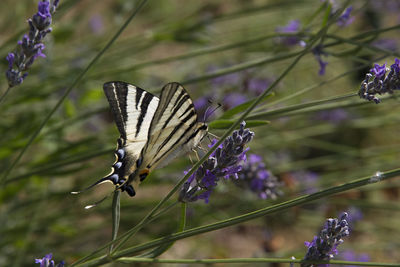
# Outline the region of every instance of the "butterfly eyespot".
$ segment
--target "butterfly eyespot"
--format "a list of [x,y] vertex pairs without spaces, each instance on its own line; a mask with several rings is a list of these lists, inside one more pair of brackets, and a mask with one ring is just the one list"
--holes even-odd
[[115,184],[117,184],[118,180],[119,180],[119,178],[118,174],[114,174],[110,176],[109,179],[109,180]]
[[125,154],[125,153],[124,149],[118,149],[116,152],[119,159],[123,159]]
[[122,166],[122,162],[116,162],[114,165],[115,168],[118,169]]
[[149,172],[149,170],[147,169],[142,170],[139,174],[139,177],[141,182],[148,176]]

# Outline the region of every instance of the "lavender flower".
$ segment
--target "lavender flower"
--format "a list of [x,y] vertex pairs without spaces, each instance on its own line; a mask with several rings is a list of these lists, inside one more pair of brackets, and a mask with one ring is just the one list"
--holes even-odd
[[[281,27],[277,27],[275,30],[275,32],[280,33],[297,33],[300,31],[301,25],[299,21],[297,20],[292,20],[285,26]],[[299,44],[300,44],[301,41],[300,41],[299,37],[295,36],[289,36],[285,37],[282,37],[278,39],[279,42],[288,46],[293,46]]]
[[350,6],[349,7],[345,9],[342,15],[338,18],[337,25],[341,27],[344,27],[349,25],[354,21],[354,17],[352,16],[350,16],[350,14],[353,8],[354,7]]
[[[249,129],[245,129],[245,122],[241,122],[239,130],[235,130],[210,156],[187,180],[182,187],[179,198],[179,201],[184,202],[193,202],[199,199],[204,199],[205,203],[209,203],[209,197],[213,190],[217,185],[217,183],[222,177],[226,179],[233,177],[238,180],[238,172],[240,172],[242,168],[241,164],[246,158],[245,153],[248,151],[244,147],[247,143],[251,141],[254,135]],[[214,139],[210,146],[211,147],[218,141]]]
[[[381,100],[375,95],[377,94],[381,95],[385,93],[393,94],[393,90],[400,90],[400,60],[396,58],[395,63],[390,66],[389,70],[384,63],[381,67],[378,63],[370,71],[370,73],[367,73],[365,78],[363,82],[361,83],[361,87],[358,93],[360,97],[369,101],[374,101],[377,105]],[[390,72],[386,75],[387,70]]]
[[247,188],[258,195],[261,199],[269,199],[267,198],[275,199],[283,193],[279,189],[281,184],[276,177],[269,172],[265,167],[265,165],[262,160],[261,156],[254,154],[250,154],[247,161],[243,165],[242,169],[239,173],[239,179],[235,180],[235,184],[241,187]]
[[262,93],[268,88],[271,83],[272,82],[268,79],[255,78],[251,78],[246,82],[247,90],[256,96],[260,95]]
[[[338,220],[337,218],[334,219],[327,219],[323,229],[320,232],[318,236],[314,236],[313,241],[309,242],[304,242],[308,250],[303,260],[310,261],[328,260],[338,254],[337,247],[343,242],[342,238],[349,235],[348,225],[347,220],[348,215],[345,211]],[[303,267],[318,266],[328,266],[328,264],[318,264],[318,265],[307,263],[302,263],[301,266]]]
[[323,51],[323,47],[321,44],[316,46],[312,49],[312,52],[316,58],[320,66],[319,75],[321,75],[321,76],[325,74],[326,64],[327,66],[328,62],[322,60],[322,55],[326,56],[327,54]]
[[49,0],[41,0],[38,5],[38,11],[28,22],[30,29],[28,34],[25,34],[22,40],[18,41],[18,45],[15,51],[8,54],[6,58],[8,62],[8,69],[6,72],[6,77],[8,81],[9,87],[13,87],[22,83],[28,74],[27,72],[22,73],[28,69],[38,57],[45,57],[45,55],[42,51],[46,48],[42,42],[44,38],[51,30],[50,25],[52,21],[52,15],[55,11],[58,5],[59,0],[53,0],[51,4],[50,4]]
[[40,265],[40,267],[55,267],[53,266],[59,267],[63,267],[65,263],[62,261],[56,265],[55,264],[55,263],[52,259],[51,261],[52,256],[52,253],[50,253],[41,259],[35,259],[35,263],[39,263]]
[[228,110],[234,107],[246,102],[248,100],[246,96],[242,94],[238,93],[228,93],[224,98],[222,102],[223,106],[225,110]]

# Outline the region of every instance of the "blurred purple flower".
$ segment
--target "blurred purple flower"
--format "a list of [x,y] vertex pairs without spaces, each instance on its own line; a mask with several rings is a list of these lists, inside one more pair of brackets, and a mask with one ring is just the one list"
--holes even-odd
[[362,211],[358,208],[354,206],[352,206],[347,210],[348,216],[348,217],[347,221],[349,225],[350,230],[351,229],[353,228],[355,223],[362,220],[363,219],[363,215]]
[[[353,261],[366,262],[370,261],[370,258],[368,254],[366,253],[357,254],[353,251],[349,250],[346,250],[341,253],[341,257],[340,258],[347,261]],[[356,267],[356,265],[342,265],[345,267]]]
[[263,199],[275,199],[283,194],[279,189],[282,185],[275,176],[270,173],[265,167],[265,165],[262,160],[261,156],[254,154],[250,154],[247,161],[243,165],[242,169],[239,173],[239,178],[234,182],[237,186],[249,189]]
[[246,102],[248,100],[246,96],[242,94],[238,93],[228,93],[224,98],[222,102],[224,110],[228,110],[236,106]]
[[390,66],[390,71],[386,76],[387,69],[385,63],[381,66],[377,63],[370,71],[370,73],[367,73],[365,78],[361,85],[360,89],[358,93],[360,97],[369,101],[373,101],[377,104],[380,103],[380,99],[376,96],[377,94],[381,95],[385,93],[393,94],[393,90],[400,90],[400,60],[396,58],[395,63]]
[[63,267],[65,263],[62,261],[56,265],[55,264],[55,263],[52,259],[51,261],[52,255],[52,253],[50,253],[41,259],[35,259],[35,263],[39,263],[40,265],[40,267]]
[[350,14],[353,8],[354,7],[350,6],[349,7],[345,9],[342,15],[338,18],[337,25],[341,27],[344,27],[349,25],[354,21],[354,17],[352,16],[350,16]]
[[96,14],[92,16],[89,21],[89,25],[92,32],[97,35],[101,35],[104,31],[104,25],[102,16],[100,14]]
[[345,110],[341,108],[337,108],[337,109],[328,110],[324,110],[317,113],[316,115],[316,119],[324,121],[327,121],[336,124],[340,123],[345,120],[349,119],[349,113]]
[[[280,33],[297,33],[300,31],[301,25],[299,20],[291,20],[286,26],[276,27],[275,32]],[[295,36],[284,36],[286,37],[281,37],[278,39],[280,43],[284,44],[288,46],[292,46],[297,45],[301,42],[300,41],[299,37]]]
[[[334,219],[327,219],[323,228],[318,235],[313,237],[315,238],[310,242],[304,242],[308,250],[303,260],[312,261],[325,260],[329,260],[338,254],[337,248],[340,244],[344,242],[342,238],[349,235],[348,225],[347,220],[348,215],[345,211],[338,220],[337,218]],[[301,263],[301,267],[322,266],[327,266],[330,264],[318,264],[318,265],[307,263]]]
[[319,190],[318,183],[319,177],[317,173],[310,171],[306,170],[302,170],[300,171],[292,172],[291,175],[294,179],[298,182],[300,190],[304,191],[304,193],[309,194],[314,193]]
[[385,39],[380,39],[373,42],[372,45],[373,45],[379,48],[388,50],[393,51],[397,51],[398,47],[397,42],[395,39],[391,39],[387,38]]
[[323,51],[323,47],[321,44],[316,46],[312,49],[312,52],[316,58],[320,66],[319,73],[321,76],[325,74],[326,66],[329,63],[327,62],[322,60],[322,55],[326,56],[327,54]]
[[[216,77],[211,79],[211,82],[212,86],[219,88],[221,87],[228,86],[237,86],[240,82],[240,80],[241,78],[239,73],[235,72],[236,73],[231,73]],[[221,70],[217,67],[215,66],[209,66],[207,70],[208,73],[213,73],[219,71],[217,70]]]
[[23,36],[22,40],[18,41],[18,45],[16,50],[8,54],[6,58],[8,62],[8,69],[6,72],[6,78],[7,78],[9,87],[13,87],[22,83],[28,74],[21,72],[28,70],[37,57],[45,57],[43,50],[46,48],[42,42],[44,37],[53,30],[49,27],[52,21],[52,15],[55,11],[58,5],[59,0],[55,0],[51,3],[47,0],[43,0],[38,3],[38,12],[30,19],[28,19],[29,29],[30,27],[29,33]]
[[272,82],[268,79],[254,78],[247,80],[247,90],[256,96],[260,95],[262,93],[268,88],[271,83]]
[[[211,193],[216,186],[220,178],[224,178],[227,179],[231,177],[238,180],[238,173],[242,168],[242,162],[246,160],[246,152],[249,150],[244,148],[247,143],[251,141],[254,135],[249,129],[245,129],[245,122],[242,122],[239,130],[235,130],[210,156],[187,180],[182,187],[179,197],[179,201],[184,202],[193,202],[199,199],[204,199],[205,203],[209,203],[209,198]],[[217,141],[215,138],[209,147],[212,147]]]

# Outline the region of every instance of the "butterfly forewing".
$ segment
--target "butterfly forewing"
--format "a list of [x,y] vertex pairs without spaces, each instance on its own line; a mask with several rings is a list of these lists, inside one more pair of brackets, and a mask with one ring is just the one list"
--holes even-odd
[[184,88],[179,83],[168,83],[162,90],[160,98],[160,102],[150,126],[148,141],[142,152],[143,162],[143,168],[146,168],[150,170],[155,167],[172,153],[177,150],[183,149],[183,146],[198,128],[197,115],[192,100]]

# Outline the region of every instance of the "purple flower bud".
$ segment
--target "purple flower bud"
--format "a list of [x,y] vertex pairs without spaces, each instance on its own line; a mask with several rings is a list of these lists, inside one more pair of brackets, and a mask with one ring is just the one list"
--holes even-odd
[[[339,219],[327,219],[325,223],[324,227],[320,232],[318,236],[314,236],[313,242],[305,242],[305,244],[308,249],[307,253],[304,258],[304,260],[312,261],[323,260],[328,260],[334,257],[338,253],[337,249],[338,245],[342,244],[343,242],[342,238],[349,235],[348,226],[347,220],[348,214],[344,212]],[[308,267],[315,265],[307,263],[302,263],[300,267]]]
[[369,101],[373,101],[378,104],[381,100],[376,96],[377,94],[381,95],[387,93],[393,94],[393,90],[400,90],[400,72],[399,74],[400,66],[400,60],[396,58],[395,63],[391,65],[389,73],[387,75],[386,63],[381,66],[379,64],[375,64],[374,66],[366,76],[364,80],[361,84],[360,89],[358,93],[360,97]]
[[353,8],[351,7],[353,6],[348,6],[350,7],[346,8],[342,15],[339,17],[337,22],[338,26],[343,27],[350,25],[354,20],[354,17],[350,17],[350,14]]
[[63,267],[65,263],[62,261],[56,265],[55,264],[54,260],[51,260],[52,256],[52,253],[50,253],[41,259],[35,259],[35,263],[39,263],[40,265],[40,267],[55,267],[53,266],[59,267]]
[[[43,51],[45,47],[41,40],[52,30],[49,27],[51,23],[51,14],[54,13],[59,1],[55,0],[52,5],[48,0],[43,0],[38,3],[38,11],[30,20],[28,18],[29,32],[23,36],[22,40],[18,41],[19,48],[8,55],[13,54],[13,56],[8,56],[7,59],[9,63],[9,68],[6,72],[6,76],[10,87],[12,87],[22,83],[23,79],[27,76],[27,73],[22,74],[21,72],[27,70],[33,63],[37,57],[45,57]],[[16,69],[12,69],[14,63],[15,63]]]
[[12,69],[13,64],[15,59],[15,57],[14,53],[9,53],[6,58],[6,61],[7,59],[9,65],[9,69]]
[[370,69],[370,72],[378,78],[383,78],[386,73],[386,64],[383,64],[381,67],[379,64],[375,64],[374,67],[375,68]]
[[[208,160],[204,162],[194,174],[188,180],[183,186],[178,199],[183,202],[190,202],[195,201],[198,199],[204,199],[206,203],[208,203],[210,194],[217,185],[217,183],[221,177],[227,179],[231,177],[238,179],[238,174],[242,169],[241,165],[245,158],[245,154],[248,149],[243,149],[247,142],[244,142],[243,132],[250,136],[254,134],[247,129],[244,129],[245,123],[241,123],[241,129],[233,132],[210,156]],[[209,146],[213,146],[218,140],[213,140]],[[234,142],[238,140],[241,142]]]

